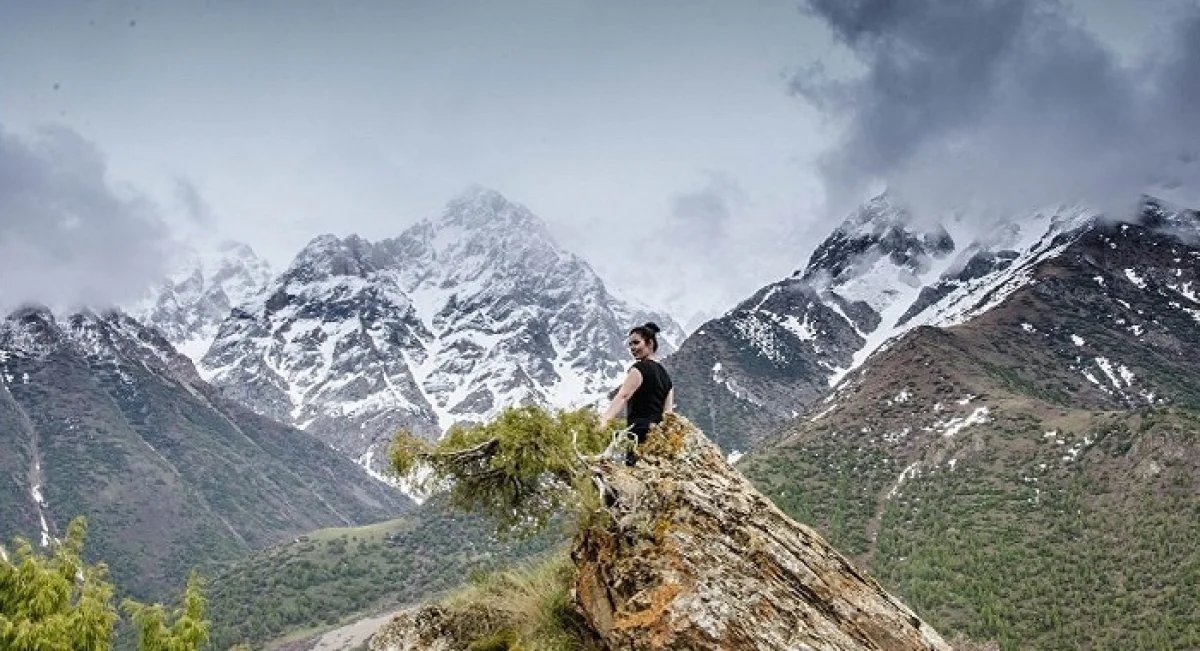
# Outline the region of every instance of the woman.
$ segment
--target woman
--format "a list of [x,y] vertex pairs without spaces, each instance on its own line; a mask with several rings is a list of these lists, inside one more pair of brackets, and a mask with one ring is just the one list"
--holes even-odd
[[[601,426],[605,427],[627,405],[626,423],[637,436],[639,444],[644,443],[651,425],[662,421],[664,414],[673,413],[674,403],[673,385],[670,376],[656,358],[658,346],[656,336],[660,329],[654,322],[630,329],[627,342],[630,352],[636,361],[629,371],[601,420]],[[631,451],[626,458],[627,465],[633,465],[637,457]]]

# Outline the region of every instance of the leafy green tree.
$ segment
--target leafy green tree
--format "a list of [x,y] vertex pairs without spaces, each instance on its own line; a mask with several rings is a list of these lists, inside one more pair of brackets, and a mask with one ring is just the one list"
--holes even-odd
[[[64,540],[56,541],[49,555],[43,555],[28,541],[19,537],[14,540],[11,552],[0,546],[0,649],[7,651],[105,651],[111,649],[114,629],[119,616],[105,563],[90,565],[82,560],[87,520],[78,516],[69,525]],[[184,591],[183,606],[169,617],[161,604],[147,606],[128,599],[122,605],[132,616],[139,633],[139,651],[195,651],[207,642],[209,624],[205,619],[200,576],[193,572]]]
[[204,619],[205,600],[201,592],[202,579],[194,570],[189,576],[185,589],[181,606],[169,615],[162,604],[146,605],[127,599],[122,604],[133,620],[138,633],[138,646],[140,651],[194,651],[208,642],[209,623]]
[[14,541],[12,556],[7,552],[0,556],[0,648],[15,651],[79,651],[110,648],[114,625],[118,618],[113,598],[113,589],[107,578],[107,567],[102,563],[88,566],[81,558],[87,523],[83,518],[76,518],[68,527],[66,538],[56,544],[52,556],[45,557],[38,553],[29,541],[19,538]]
[[495,520],[500,531],[531,533],[539,530],[566,505],[576,501],[589,484],[583,454],[598,452],[608,443],[608,435],[600,429],[598,415],[592,409],[552,412],[533,406],[507,408],[490,423],[452,427],[435,447],[403,430],[396,436],[390,455],[393,471],[402,476],[424,476],[422,484],[425,489],[448,486],[451,505],[467,511],[479,512]]

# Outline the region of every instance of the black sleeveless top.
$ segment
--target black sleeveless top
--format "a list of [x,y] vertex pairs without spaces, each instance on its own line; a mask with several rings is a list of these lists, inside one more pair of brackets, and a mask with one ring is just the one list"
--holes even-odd
[[632,423],[638,421],[661,422],[667,396],[673,385],[670,376],[661,364],[652,360],[642,360],[633,365],[640,373],[642,377],[642,383],[629,399],[627,411],[627,422]]

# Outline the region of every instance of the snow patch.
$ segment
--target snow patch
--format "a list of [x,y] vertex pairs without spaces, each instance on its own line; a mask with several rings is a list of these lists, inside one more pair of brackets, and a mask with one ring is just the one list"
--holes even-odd
[[1073,444],[1062,457],[1062,461],[1068,463],[1076,461],[1083,450],[1090,446],[1095,441],[1089,436],[1085,436],[1084,441]]
[[1076,334],[1071,334],[1071,338],[1073,342],[1077,347],[1081,347],[1086,343],[1084,339]]
[[1114,366],[1107,357],[1096,357],[1095,361],[1115,389],[1119,391],[1124,387],[1129,386],[1134,376],[1128,368],[1123,365],[1118,365]]
[[772,331],[771,327],[760,319],[758,315],[752,314],[747,314],[734,320],[733,325],[737,332],[768,359],[777,363],[782,363],[785,359],[782,345]]
[[1085,369],[1081,371],[1084,377],[1090,382],[1095,385],[1106,393],[1112,393],[1109,389],[1099,381],[1091,371]]
[[1146,289],[1146,280],[1138,274],[1133,268],[1126,268],[1124,271],[1127,278],[1140,289]]
[[803,341],[811,341],[816,339],[820,333],[815,330],[810,322],[810,316],[806,313],[803,322],[799,321],[795,315],[789,315],[780,322],[780,325],[797,336],[797,338]]
[[726,462],[730,465],[734,465],[738,460],[744,456],[743,452],[736,450],[732,450],[727,456]]
[[947,420],[938,422],[933,426],[936,428],[942,428],[942,437],[951,437],[959,433],[966,428],[973,425],[985,423],[991,420],[988,418],[989,408],[985,406],[974,409],[972,413],[966,416],[954,416]]
[[890,500],[899,494],[899,492],[904,482],[917,476],[919,472],[919,466],[920,462],[916,461],[907,466],[900,474],[885,498]]
[[1180,285],[1168,285],[1169,288],[1190,301],[1194,303],[1200,304],[1200,297],[1192,288],[1192,282],[1189,281]]
[[837,403],[834,403],[817,414],[810,419],[810,422],[814,422],[822,418],[826,415],[831,412],[839,406]]

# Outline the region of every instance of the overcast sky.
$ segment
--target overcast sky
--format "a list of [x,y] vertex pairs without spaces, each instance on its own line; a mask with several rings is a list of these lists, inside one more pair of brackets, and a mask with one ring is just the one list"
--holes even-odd
[[933,211],[969,201],[996,205],[1082,198],[1117,204],[1153,183],[1195,179],[1200,120],[1200,0],[1081,0],[1067,4],[1018,0],[810,0],[697,0],[259,1],[161,2],[0,0],[0,303],[125,300],[171,267],[181,234],[210,233],[247,242],[280,267],[307,241],[324,232],[384,239],[429,216],[472,182],[490,186],[541,215],[562,245],[580,254],[622,292],[687,321],[697,313],[716,313],[797,267],[849,208],[885,183]]

